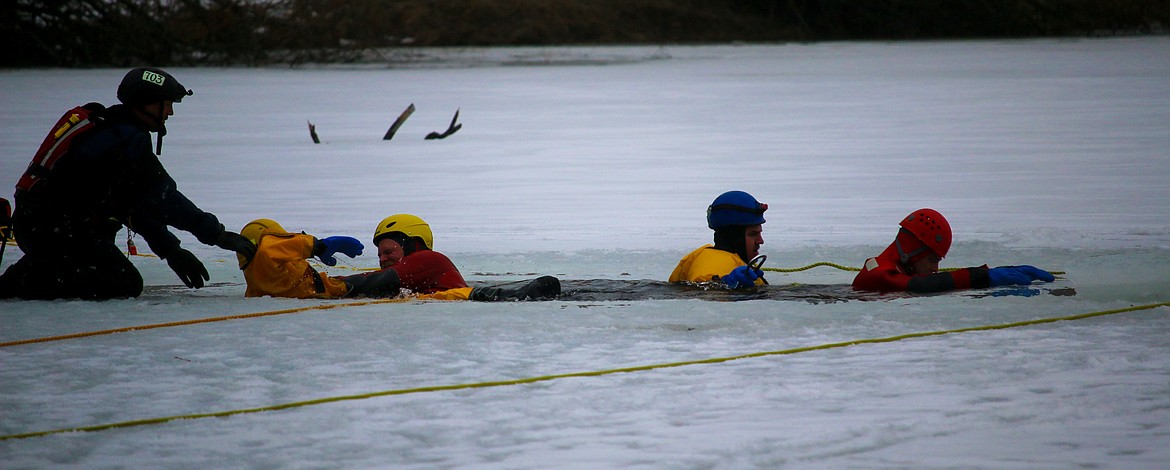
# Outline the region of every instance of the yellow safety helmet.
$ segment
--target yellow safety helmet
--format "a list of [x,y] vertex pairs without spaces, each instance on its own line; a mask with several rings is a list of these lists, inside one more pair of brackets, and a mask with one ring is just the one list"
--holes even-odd
[[[266,231],[281,232],[286,232],[284,228],[278,223],[270,219],[262,218],[251,221],[241,229],[240,234],[256,245],[258,245],[262,232]],[[242,254],[237,254],[241,269],[245,268],[247,264],[247,260]]]
[[417,216],[409,214],[396,214],[383,219],[377,226],[374,233],[373,240],[375,247],[380,240],[396,232],[404,234],[408,237],[413,238],[417,237],[421,239],[426,249],[433,249],[433,234],[429,225],[424,220]]

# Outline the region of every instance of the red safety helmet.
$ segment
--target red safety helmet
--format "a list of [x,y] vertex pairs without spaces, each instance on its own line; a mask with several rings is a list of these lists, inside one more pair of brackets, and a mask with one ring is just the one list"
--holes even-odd
[[900,224],[900,231],[908,233],[924,245],[909,253],[904,253],[899,243],[898,249],[901,262],[906,263],[919,254],[925,249],[929,249],[941,258],[945,258],[952,243],[952,232],[948,221],[937,211],[926,207],[915,211],[908,215]]

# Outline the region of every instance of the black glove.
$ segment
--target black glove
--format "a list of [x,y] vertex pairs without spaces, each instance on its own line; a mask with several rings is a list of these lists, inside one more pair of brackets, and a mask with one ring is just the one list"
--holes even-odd
[[200,288],[204,286],[204,281],[209,280],[209,274],[202,262],[187,250],[180,248],[165,258],[168,264],[184,283],[187,287]]
[[252,243],[249,239],[237,233],[229,231],[224,231],[216,240],[214,245],[223,249],[233,251],[245,257],[247,262],[250,262],[256,253],[256,245]]

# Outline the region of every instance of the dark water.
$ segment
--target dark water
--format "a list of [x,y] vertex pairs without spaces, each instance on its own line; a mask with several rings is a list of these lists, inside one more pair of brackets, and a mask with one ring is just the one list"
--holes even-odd
[[[700,300],[726,302],[753,300],[801,301],[815,304],[854,301],[884,301],[915,296],[907,293],[889,293],[883,294],[854,291],[850,284],[791,284],[762,286],[748,289],[729,290],[719,284],[699,285],[676,284],[657,280],[630,280],[590,279],[586,280],[562,280],[562,293],[554,300],[563,301],[636,301],[659,300]],[[974,298],[996,296],[1075,295],[1075,288],[1059,283],[1052,284],[958,291],[933,295],[957,295]],[[506,286],[519,286],[525,280],[500,284]]]
[[[850,284],[790,284],[761,286],[745,289],[730,290],[717,283],[700,285],[678,284],[654,280],[587,279],[583,280],[561,280],[562,293],[554,299],[544,300],[587,302],[669,300],[700,300],[720,302],[731,302],[752,300],[799,301],[815,304],[854,301],[886,301],[926,295],[957,296],[972,298],[1015,296],[1029,297],[1039,295],[1067,296],[1076,295],[1076,290],[1069,283],[1059,280],[1055,283],[1029,286],[1015,286],[992,289],[975,289],[936,294],[876,293],[854,291]],[[146,297],[188,294],[196,292],[181,285],[146,286],[144,293]],[[203,290],[210,294],[212,290],[244,290],[241,283],[222,282],[209,284]],[[471,283],[472,287],[483,286],[520,287],[530,280],[493,283]]]

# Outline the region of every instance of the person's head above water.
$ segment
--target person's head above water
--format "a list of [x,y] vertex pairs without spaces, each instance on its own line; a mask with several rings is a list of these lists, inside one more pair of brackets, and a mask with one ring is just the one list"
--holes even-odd
[[899,262],[905,271],[914,274],[930,274],[938,271],[938,262],[946,256],[952,243],[952,231],[948,221],[935,209],[923,208],[912,212],[901,221],[899,232],[893,243],[899,255]]
[[380,267],[384,269],[395,264],[403,258],[418,250],[433,250],[433,234],[427,222],[417,216],[409,214],[395,214],[383,219],[374,230],[373,242],[378,251]]
[[759,254],[759,248],[764,242],[762,236],[762,226],[766,221],[763,216],[769,205],[760,202],[746,192],[736,190],[726,192],[718,196],[707,209],[707,217],[708,227],[715,231],[714,236],[715,248],[738,254],[746,263]]

